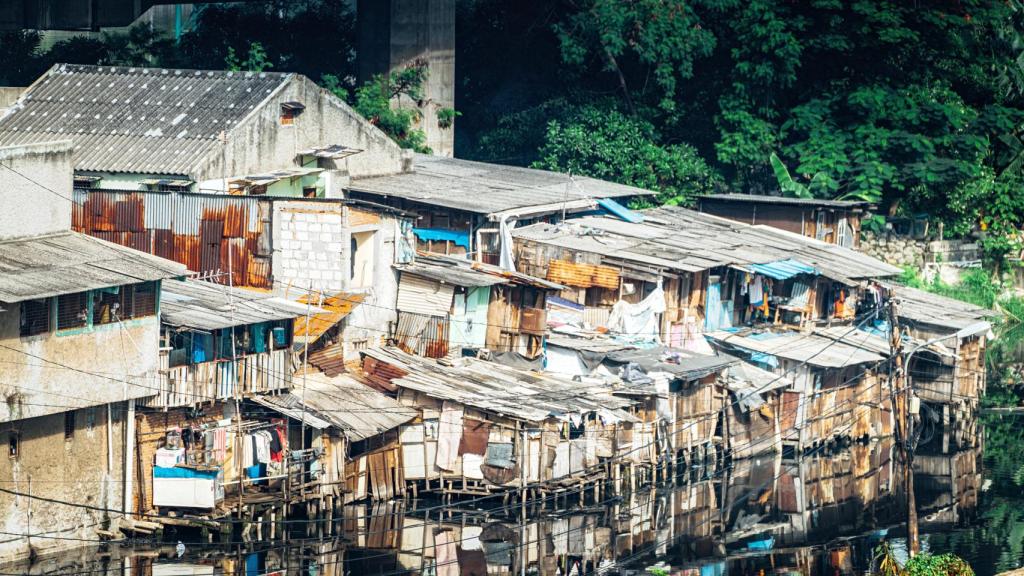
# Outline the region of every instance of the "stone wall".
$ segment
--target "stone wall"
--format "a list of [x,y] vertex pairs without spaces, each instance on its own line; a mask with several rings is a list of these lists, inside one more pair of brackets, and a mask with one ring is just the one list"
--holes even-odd
[[863,231],[859,248],[862,252],[879,259],[889,264],[900,267],[911,267],[922,269],[926,261],[927,247],[928,242],[908,237],[885,233],[879,234]]

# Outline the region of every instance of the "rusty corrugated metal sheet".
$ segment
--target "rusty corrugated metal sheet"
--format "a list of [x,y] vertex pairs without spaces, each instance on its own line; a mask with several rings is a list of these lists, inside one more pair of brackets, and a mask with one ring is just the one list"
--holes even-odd
[[400,311],[394,338],[397,346],[404,351],[421,356],[433,358],[441,358],[447,356],[449,345],[449,323],[447,317],[437,316],[430,316]]
[[228,271],[230,267],[232,284],[238,286],[268,288],[272,286],[270,254],[270,228],[268,200],[251,197],[169,192],[123,191],[98,191],[77,189],[74,193],[72,224],[74,230],[185,264],[190,270],[209,275],[210,279],[225,284],[229,282]]
[[569,286],[585,288],[594,287],[599,287],[616,290],[619,286],[619,273],[617,269],[606,266],[586,264],[578,264],[563,260],[552,260],[549,265],[547,279],[551,281]]

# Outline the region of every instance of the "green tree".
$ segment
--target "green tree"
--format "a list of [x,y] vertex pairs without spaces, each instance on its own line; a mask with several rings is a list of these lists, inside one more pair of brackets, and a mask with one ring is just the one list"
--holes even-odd
[[237,56],[234,49],[229,46],[224,65],[228,70],[235,71],[241,71],[262,72],[274,67],[274,65],[269,59],[266,51],[259,42],[252,42],[249,46],[246,58],[242,60]]
[[427,67],[425,62],[418,62],[387,75],[379,75],[355,90],[353,105],[354,109],[387,134],[403,148],[408,148],[420,152],[429,153],[424,132],[413,127],[421,118],[420,112],[414,105],[419,104],[422,99],[422,86],[427,76]]
[[685,144],[659,144],[660,138],[651,124],[618,111],[586,106],[565,119],[551,120],[548,126],[545,141],[540,150],[541,159],[533,163],[533,167],[572,172],[640,187],[658,192],[658,202],[688,205],[696,195],[712,193],[719,182],[719,177],[697,153],[693,147]]

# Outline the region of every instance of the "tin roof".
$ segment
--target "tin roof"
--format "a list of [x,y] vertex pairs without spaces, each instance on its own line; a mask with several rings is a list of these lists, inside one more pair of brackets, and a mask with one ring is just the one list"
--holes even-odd
[[473,261],[463,257],[423,252],[419,252],[412,263],[394,265],[398,271],[449,284],[465,287],[478,287],[502,284],[523,284],[551,290],[560,290],[566,288],[560,284],[515,271],[505,271],[494,265]]
[[318,372],[309,371],[304,374],[300,373],[293,376],[293,383],[297,388],[284,395],[258,396],[253,398],[257,403],[279,411],[297,419],[306,419],[307,423],[319,429],[330,427],[338,428],[350,441],[360,441],[395,428],[415,418],[419,412],[359,382],[349,375],[330,377]]
[[660,346],[651,348],[639,348],[614,351],[607,353],[607,359],[618,364],[634,363],[647,372],[666,372],[678,378],[688,380],[695,380],[723,370],[740,362],[738,358],[727,355],[707,355],[685,350]]
[[233,128],[258,107],[277,89],[293,78],[292,74],[158,69],[57,64],[25,91],[19,100],[0,120],[0,144],[17,144],[52,140],[57,137],[69,137],[74,141],[73,161],[75,170],[187,175],[210,153],[219,153],[218,135]]
[[975,333],[988,331],[990,327],[987,321],[1001,315],[996,311],[944,296],[890,282],[882,283],[885,288],[893,293],[899,299],[898,315],[901,319],[911,323],[930,326],[945,330],[951,333],[970,328],[976,328]]
[[96,289],[183,276],[187,271],[183,265],[75,232],[64,232],[56,234],[0,241],[0,302],[11,303]]
[[[235,326],[240,326],[277,320],[290,319],[306,315],[306,306],[264,293],[198,280],[170,280],[162,283],[160,312],[162,323],[172,326],[203,330],[213,330]],[[313,307],[314,312],[321,311]]]
[[635,401],[615,396],[613,387],[601,384],[587,384],[548,374],[519,370],[500,364],[472,358],[460,358],[446,365],[436,360],[411,355],[394,347],[363,350],[361,354],[397,368],[406,375],[390,379],[393,385],[422,393],[433,398],[454,401],[471,407],[509,417],[531,422],[541,422],[551,417],[568,418],[570,414],[583,414],[602,411],[624,420],[635,422],[635,418],[623,410],[633,405]]
[[883,356],[860,347],[840,342],[826,336],[793,332],[774,333],[766,332],[760,334],[749,332],[739,333],[724,331],[717,331],[705,335],[721,347],[765,354],[799,362],[805,362],[809,365],[824,368],[837,368],[884,361]]
[[798,205],[815,207],[850,208],[862,208],[871,206],[870,202],[855,200],[839,200],[808,198],[798,198],[778,196],[732,193],[727,194],[717,194],[705,195],[698,197],[702,201],[706,200],[745,203],[767,203],[785,205]]
[[658,208],[641,211],[645,221],[638,223],[626,222],[610,216],[592,216],[572,219],[560,224],[540,223],[512,230],[513,237],[604,256],[602,263],[651,270],[695,272],[721,266],[748,266],[754,264],[776,264],[792,261],[805,269],[813,269],[822,275],[851,285],[860,279],[892,276],[901,273],[900,269],[860,252],[766,226],[754,226],[678,207],[663,206]]
[[588,206],[596,206],[594,199],[654,195],[653,191],[576,175],[574,186],[567,175],[555,172],[419,154],[415,156],[412,172],[353,180],[348,187],[352,191],[384,197],[393,197],[421,203],[488,215],[500,212],[549,205],[552,211],[558,211],[565,202],[577,204],[582,201]]

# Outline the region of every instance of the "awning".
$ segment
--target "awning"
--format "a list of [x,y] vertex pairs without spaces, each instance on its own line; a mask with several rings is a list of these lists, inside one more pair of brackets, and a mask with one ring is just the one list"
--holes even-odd
[[793,259],[787,259],[763,264],[753,264],[747,265],[752,272],[778,280],[785,280],[801,274],[818,274],[814,267]]
[[324,333],[351,313],[353,309],[363,302],[366,294],[356,293],[340,292],[321,300],[319,293],[297,299],[300,304],[310,304],[317,308],[325,311],[309,317],[301,316],[294,321],[294,341],[296,345],[307,342],[311,344],[319,339]]
[[331,427],[330,423],[312,414],[305,410],[300,401],[294,396],[290,394],[273,396],[265,396],[255,395],[250,397],[249,399],[260,405],[280,413],[290,418],[303,422],[307,425],[318,430],[322,430]]
[[326,145],[328,146],[315,147],[301,151],[298,155],[307,156],[314,156],[319,158],[332,159],[339,159],[363,152],[363,150],[341,145]]
[[250,175],[229,179],[229,185],[268,185],[283,179],[306,176],[323,172],[322,168],[290,168],[266,173]]
[[305,105],[300,102],[294,101],[289,101],[281,104],[281,108],[285,110],[300,111],[305,110]]

